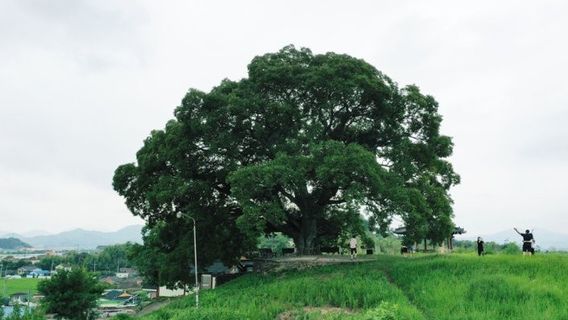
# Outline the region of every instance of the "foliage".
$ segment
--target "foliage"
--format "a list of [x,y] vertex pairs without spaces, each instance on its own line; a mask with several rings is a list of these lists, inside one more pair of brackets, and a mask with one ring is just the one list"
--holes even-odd
[[502,249],[503,253],[513,255],[520,254],[521,252],[521,248],[515,243],[511,242],[506,244],[505,244]]
[[58,319],[67,318],[81,320],[93,319],[95,314],[91,311],[96,307],[96,302],[100,295],[103,291],[103,287],[98,283],[96,277],[82,269],[77,268],[70,271],[60,271],[49,280],[45,280],[39,283],[38,288],[39,292],[45,296],[41,303],[46,307],[47,313],[56,313]]
[[67,252],[62,256],[54,256],[56,255],[42,257],[36,266],[45,270],[50,270],[61,264],[76,267],[81,267],[93,271],[108,271],[117,272],[119,268],[131,266],[128,256],[129,249],[132,244],[127,243],[125,244],[121,244],[105,246],[101,251],[95,252],[83,252],[71,251]]
[[161,247],[166,242],[160,241],[160,234],[162,222],[153,227],[155,228],[144,227],[142,232],[144,245],[134,244],[129,249],[128,257],[137,268],[141,275],[143,275],[146,285],[157,287],[167,283],[166,275],[174,279],[174,285],[177,280],[181,278],[181,280],[188,275],[179,275],[176,273],[181,271],[188,274],[185,261],[178,261],[179,265],[174,274],[170,273],[164,274],[164,269],[168,254],[172,254],[170,249]]
[[37,264],[37,267],[42,269],[45,270],[50,270],[54,269],[58,265],[67,263],[67,259],[66,258],[62,256],[51,255],[49,256],[43,256]]
[[125,244],[120,244],[107,246],[102,249],[97,255],[89,257],[85,263],[85,267],[88,268],[94,265],[97,270],[105,270],[118,271],[122,267],[127,268],[132,266],[128,258],[129,247],[133,244],[127,243]]
[[402,245],[402,241],[397,237],[391,235],[389,236],[383,237],[381,236],[376,239],[376,246],[379,252],[381,253],[395,255],[400,254],[400,250]]
[[287,236],[281,233],[277,232],[266,235],[260,236],[258,240],[258,248],[270,248],[273,252],[277,253],[281,253],[283,248],[289,248],[293,246],[293,240]]
[[4,275],[12,273],[15,273],[17,269],[23,267],[23,266],[31,264],[31,261],[28,259],[16,259],[18,260],[12,259],[5,259],[0,262],[1,267],[2,265],[2,274]]
[[[502,253],[509,254],[513,255],[521,253],[521,249],[517,244],[512,242],[503,244],[499,244],[491,241],[492,242],[484,242],[484,250],[485,254],[493,254]],[[476,241],[466,240],[454,240],[454,252],[461,253],[472,252],[477,251],[477,245]]]
[[399,319],[398,310],[398,305],[386,302],[383,302],[376,308],[371,309],[365,313],[362,319],[369,320],[395,320]]
[[175,213],[182,212],[196,219],[198,224],[199,255],[211,262],[207,254],[213,252],[225,260],[233,259],[253,247],[257,237],[263,233],[281,232],[293,239],[300,253],[311,253],[320,245],[334,241],[355,229],[361,221],[359,214],[362,210],[372,215],[372,223],[386,229],[392,215],[400,215],[406,223],[412,238],[421,239],[427,236],[439,242],[451,233],[451,201],[447,190],[460,181],[446,158],[451,155],[453,145],[450,138],[439,133],[442,118],[437,112],[438,105],[433,97],[422,94],[416,86],[398,88],[397,84],[368,63],[350,56],[331,53],[315,55],[308,49],[289,46],[277,52],[255,57],[248,67],[248,77],[239,81],[225,80],[208,93],[190,89],[175,112],[175,119],[168,122],[163,130],[153,131],[137,154],[137,162],[117,167],[113,181],[113,188],[126,199],[126,204],[132,213],[145,219],[151,228],[159,221],[167,221],[170,247],[191,242],[181,238],[190,233],[192,224],[175,220]]

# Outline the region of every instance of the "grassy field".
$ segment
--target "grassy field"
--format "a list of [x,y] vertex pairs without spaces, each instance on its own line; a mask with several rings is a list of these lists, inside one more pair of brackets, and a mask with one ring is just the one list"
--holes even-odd
[[568,319],[568,272],[568,255],[539,255],[531,257],[500,255],[480,257],[459,255],[442,257],[437,256],[406,260],[390,259],[384,261],[389,274],[393,281],[420,310],[427,319],[553,319],[557,320]]
[[405,257],[379,256],[376,261],[319,267],[301,271],[287,271],[264,275],[256,274],[247,275],[212,291],[202,292],[200,310],[195,310],[193,297],[179,299],[164,308],[144,317],[143,319],[337,319],[384,319],[469,319],[473,320],[504,319],[568,319],[568,262],[568,256],[556,255],[541,255],[530,257],[499,255],[480,257],[467,255]]
[[33,294],[37,292],[37,284],[42,280],[38,279],[26,279],[28,278],[20,279],[8,279],[0,278],[0,296],[9,296],[15,293],[29,293]]

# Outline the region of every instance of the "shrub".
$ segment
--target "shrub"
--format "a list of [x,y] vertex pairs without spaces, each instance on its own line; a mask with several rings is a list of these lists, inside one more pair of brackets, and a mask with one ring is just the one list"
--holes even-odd
[[397,304],[386,302],[382,302],[377,308],[371,309],[367,311],[364,315],[362,319],[365,320],[398,320],[399,318],[398,311],[399,309]]
[[510,242],[510,243],[505,244],[502,250],[503,253],[506,254],[514,255],[522,253],[521,252],[521,250],[519,246],[515,243]]

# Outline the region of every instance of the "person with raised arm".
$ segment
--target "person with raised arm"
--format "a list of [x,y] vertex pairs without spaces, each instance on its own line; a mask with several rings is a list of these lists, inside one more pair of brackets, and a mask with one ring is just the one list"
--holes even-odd
[[484,242],[481,237],[478,237],[477,240],[477,242],[478,256],[482,256],[484,253]]
[[526,228],[525,233],[521,233],[516,229],[518,228],[514,228],[514,229],[517,233],[523,237],[523,245],[522,247],[523,255],[533,255],[534,253],[534,248],[533,250],[532,245],[534,242],[534,237],[532,233],[532,231],[527,230]]

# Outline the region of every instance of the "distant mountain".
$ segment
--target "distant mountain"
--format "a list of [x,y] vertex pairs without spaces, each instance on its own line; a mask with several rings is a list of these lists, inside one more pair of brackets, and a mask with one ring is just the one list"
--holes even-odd
[[99,246],[118,244],[129,242],[134,242],[141,243],[141,225],[132,225],[113,232],[87,231],[89,230],[77,229],[73,230],[51,235],[45,235],[29,237],[19,237],[24,241],[30,244],[32,247],[40,249],[94,249]]
[[16,238],[11,237],[9,238],[0,238],[0,249],[9,250],[21,249],[25,248],[29,248],[32,247],[28,244]]
[[[535,229],[533,233],[535,240],[535,245],[543,250],[557,250],[568,251],[568,234],[564,234],[541,229]],[[497,233],[486,235],[481,235],[481,236],[485,242],[493,241],[501,244],[509,242],[514,242],[521,245],[522,239],[513,229],[505,230]],[[465,236],[457,238],[460,239],[475,240],[477,236]],[[524,230],[519,229],[519,231],[524,232]]]

